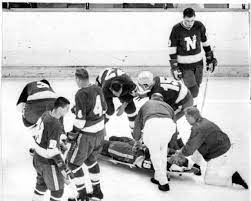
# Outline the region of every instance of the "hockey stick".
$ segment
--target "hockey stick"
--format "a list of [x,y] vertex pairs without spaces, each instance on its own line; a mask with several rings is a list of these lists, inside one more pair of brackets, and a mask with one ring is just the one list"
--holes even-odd
[[206,77],[206,81],[204,90],[202,102],[201,109],[200,108],[201,114],[202,114],[204,107],[206,97],[207,93],[208,79],[209,81],[210,73],[208,69]]

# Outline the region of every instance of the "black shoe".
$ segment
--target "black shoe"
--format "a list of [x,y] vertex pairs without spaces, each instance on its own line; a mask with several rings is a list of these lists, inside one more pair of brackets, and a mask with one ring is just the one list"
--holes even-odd
[[248,185],[247,184],[242,178],[238,172],[235,172],[232,176],[232,182],[233,184],[237,184],[242,186],[246,189],[248,189]]
[[169,185],[170,184],[167,184],[163,185],[158,185],[159,190],[164,191],[169,191],[170,190]]
[[155,184],[160,185],[159,181],[154,178],[150,178],[152,179],[150,181]]
[[101,184],[96,184],[98,185],[93,185],[93,190],[92,194],[87,195],[92,199],[90,200],[102,200],[104,196],[101,190],[100,185]]
[[201,172],[200,166],[196,164],[194,164],[191,169],[193,170],[194,175],[199,176],[201,176],[202,173]]

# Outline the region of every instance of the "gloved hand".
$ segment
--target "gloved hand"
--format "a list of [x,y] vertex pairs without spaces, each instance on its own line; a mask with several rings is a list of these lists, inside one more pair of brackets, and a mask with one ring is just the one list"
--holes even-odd
[[70,180],[74,178],[74,176],[73,172],[69,169],[68,168],[66,169],[61,171],[62,174],[64,178],[65,183],[68,185],[70,184]]
[[79,135],[80,134],[75,132],[69,131],[71,132],[67,132],[67,140],[69,141],[73,141],[77,140],[77,139]]
[[170,62],[172,77],[173,76],[175,80],[179,80],[183,78],[183,74],[182,70],[178,67],[178,63],[176,59],[172,59],[168,61]]
[[217,60],[215,57],[214,59],[214,55],[212,51],[208,51],[210,52],[206,52],[206,66],[207,64],[206,70],[212,72],[210,73],[214,72],[215,68],[217,65]]
[[59,145],[60,149],[63,154],[67,151],[68,147],[67,149],[67,136],[65,134],[61,134],[60,139],[60,144]]

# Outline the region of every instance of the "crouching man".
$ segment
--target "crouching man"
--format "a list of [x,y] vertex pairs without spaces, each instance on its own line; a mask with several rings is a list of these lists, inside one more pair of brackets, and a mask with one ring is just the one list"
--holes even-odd
[[[168,104],[163,101],[163,96],[158,93],[154,93],[151,97],[140,109],[137,117],[135,121],[135,126],[133,134],[133,138],[138,142],[143,138],[143,142],[149,149],[151,160],[155,171],[154,178],[151,179],[152,182],[158,185],[159,190],[164,191],[169,191],[169,186],[167,177],[166,173],[167,165],[167,150],[168,144],[172,136],[176,130],[176,125],[173,120],[174,116],[174,112],[172,108]],[[142,129],[143,131],[143,137],[142,134]]]
[[246,189],[248,189],[248,186],[237,171],[233,170],[229,161],[230,156],[229,151],[231,144],[228,136],[215,124],[207,119],[202,117],[199,111],[196,107],[190,107],[185,109],[185,115],[188,122],[192,127],[190,136],[187,142],[183,148],[174,155],[178,156],[183,155],[187,157],[193,155],[192,158],[194,162],[199,163],[198,159],[202,157],[193,157],[201,154],[204,159],[207,163],[206,169],[204,177],[204,182],[210,185],[229,186],[233,184],[238,184],[242,186]]

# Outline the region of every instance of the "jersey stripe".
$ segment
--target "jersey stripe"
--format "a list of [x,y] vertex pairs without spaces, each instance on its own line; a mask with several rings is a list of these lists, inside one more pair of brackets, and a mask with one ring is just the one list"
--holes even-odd
[[50,91],[41,91],[43,92],[38,92],[32,95],[28,96],[27,101],[42,99],[53,98],[57,98],[57,96],[54,92]]
[[187,87],[183,84],[181,84],[180,90],[177,98],[175,102],[177,104],[178,103],[185,98],[188,92],[188,91]]
[[206,42],[202,42],[202,45],[203,47],[210,46],[210,45],[209,41],[204,41]]
[[177,52],[177,47],[171,47],[167,48],[169,49],[169,54],[176,54]]
[[132,159],[134,158],[134,156],[126,154],[119,152],[116,151],[109,148],[108,151],[108,153],[111,153],[121,157]]
[[77,155],[79,148],[79,146],[82,135],[81,134],[78,136],[77,143],[77,147],[76,147],[70,160],[71,163],[74,163],[74,161]]
[[95,124],[88,127],[84,127],[83,129],[80,129],[85,132],[92,133],[96,133],[104,129],[105,128],[104,124],[104,120],[101,121]]
[[59,190],[59,185],[56,171],[55,165],[51,165],[53,179],[55,187],[55,190]]
[[133,112],[135,113],[127,114],[128,117],[133,117],[137,115],[137,111]]
[[186,56],[177,55],[177,59],[178,63],[184,64],[188,64],[195,63],[202,60],[203,58],[201,51],[200,53],[194,55],[190,55]]

